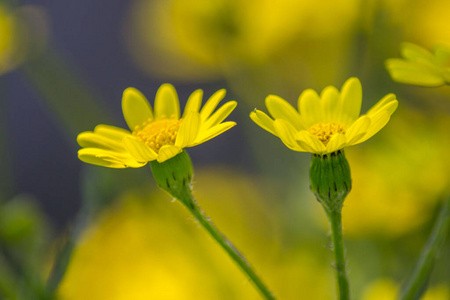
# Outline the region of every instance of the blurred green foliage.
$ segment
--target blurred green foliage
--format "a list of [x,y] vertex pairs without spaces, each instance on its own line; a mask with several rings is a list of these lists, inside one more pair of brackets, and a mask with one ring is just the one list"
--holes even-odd
[[35,199],[24,195],[20,195],[8,201],[0,203],[0,295],[6,299],[43,299],[45,292],[43,281],[42,272],[45,267],[45,263],[48,259],[48,253],[46,253],[49,243],[49,229],[45,217],[37,206]]

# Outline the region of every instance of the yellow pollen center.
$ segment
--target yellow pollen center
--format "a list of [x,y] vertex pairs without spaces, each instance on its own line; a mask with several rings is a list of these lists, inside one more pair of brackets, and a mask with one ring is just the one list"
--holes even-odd
[[174,145],[178,132],[181,123],[181,119],[179,120],[174,118],[174,116],[170,119],[163,118],[155,120],[149,119],[148,122],[144,122],[141,126],[136,126],[133,135],[135,136],[153,150],[158,153],[161,147],[165,145]]
[[334,135],[339,133],[341,134],[345,134],[346,130],[346,128],[343,124],[334,122],[329,123],[329,122],[320,122],[308,128],[308,132],[315,136],[326,146],[330,140],[333,136]]

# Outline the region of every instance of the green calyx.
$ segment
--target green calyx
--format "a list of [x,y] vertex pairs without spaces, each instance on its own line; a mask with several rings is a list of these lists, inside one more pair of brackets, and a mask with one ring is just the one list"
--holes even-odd
[[351,190],[351,177],[350,168],[343,150],[337,150],[339,151],[323,155],[313,154],[310,170],[310,175],[311,189],[317,199],[324,207],[328,212],[339,211],[342,209],[343,203],[345,198]]
[[193,174],[193,167],[189,156],[186,151],[182,151],[182,152],[170,159],[161,163],[156,161],[151,161],[150,164],[151,169],[158,186],[168,192],[169,194],[178,199],[183,199],[186,193],[190,193]]

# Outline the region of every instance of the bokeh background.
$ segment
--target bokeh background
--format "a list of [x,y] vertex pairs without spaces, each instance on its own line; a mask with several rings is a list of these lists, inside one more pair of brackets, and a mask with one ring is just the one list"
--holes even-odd
[[[450,191],[450,137],[450,88],[446,86],[432,89],[399,84],[392,81],[384,66],[385,59],[399,56],[400,43],[408,41],[430,48],[440,44],[450,44],[450,2],[442,0],[302,1],[173,0],[93,1],[3,1],[0,6],[0,299],[33,299],[38,297],[55,256],[68,239],[76,239],[77,245],[58,292],[59,299],[258,299],[259,295],[237,268],[180,206],[156,188],[149,169],[116,170],[84,165],[77,158],[76,135],[101,123],[126,127],[121,112],[122,91],[129,86],[137,87],[152,102],[157,89],[164,82],[175,84],[183,107],[190,93],[201,87],[206,99],[218,89],[227,88],[226,100],[238,100],[238,107],[229,118],[239,125],[205,144],[188,150],[195,166],[195,195],[211,219],[243,252],[280,299],[332,299],[335,290],[326,218],[308,188],[309,154],[290,151],[278,140],[251,122],[247,115],[255,108],[264,110],[264,99],[269,94],[279,95],[294,105],[303,89],[312,88],[319,91],[328,85],[340,86],[351,75],[360,78],[363,88],[363,112],[389,92],[396,93],[400,104],[389,124],[371,140],[346,151],[353,177],[353,189],[345,203],[343,217],[352,292],[356,299],[394,299],[399,286],[411,271],[436,217],[440,204]],[[450,245],[447,241],[430,280],[431,289],[424,299],[450,299]]]

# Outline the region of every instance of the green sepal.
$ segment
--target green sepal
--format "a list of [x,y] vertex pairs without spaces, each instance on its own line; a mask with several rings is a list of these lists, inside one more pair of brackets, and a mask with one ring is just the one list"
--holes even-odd
[[160,163],[155,160],[150,162],[151,169],[158,186],[166,191],[174,197],[180,200],[186,198],[185,195],[191,191],[191,186],[193,174],[193,167],[189,156],[186,151],[182,151],[182,152],[170,159]]
[[310,175],[311,189],[317,199],[324,207],[328,211],[341,211],[345,197],[347,196],[351,189],[351,177],[350,168],[343,150],[337,150],[339,151],[323,155],[313,154],[310,170]]

